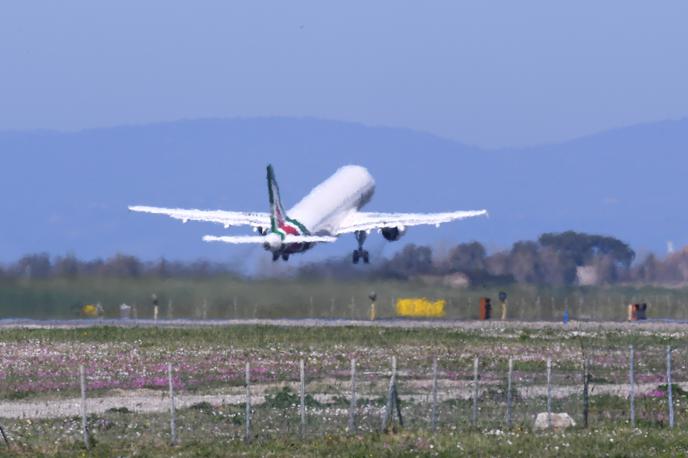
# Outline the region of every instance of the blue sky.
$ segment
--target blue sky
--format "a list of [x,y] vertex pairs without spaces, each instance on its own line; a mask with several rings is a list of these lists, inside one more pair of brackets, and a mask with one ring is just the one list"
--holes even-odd
[[0,130],[45,128],[66,130],[187,118],[285,115],[320,117],[418,129],[483,146],[517,146],[558,141],[610,128],[643,122],[685,117],[688,112],[688,26],[688,1],[596,1],[440,1],[426,2],[395,0],[330,2],[316,1],[210,1],[196,2],[167,0],[94,2],[90,0],[40,1],[4,1],[0,16]]

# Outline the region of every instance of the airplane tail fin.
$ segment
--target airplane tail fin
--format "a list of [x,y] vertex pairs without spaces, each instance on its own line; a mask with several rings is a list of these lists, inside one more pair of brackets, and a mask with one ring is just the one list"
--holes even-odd
[[272,165],[267,165],[267,177],[272,227],[273,231],[286,222],[287,216],[282,204],[278,185]]
[[289,218],[282,204],[280,194],[279,188],[272,165],[267,165],[267,179],[270,204],[271,224],[271,232],[277,233],[284,239],[285,236],[302,236],[311,235],[305,226],[295,219]]

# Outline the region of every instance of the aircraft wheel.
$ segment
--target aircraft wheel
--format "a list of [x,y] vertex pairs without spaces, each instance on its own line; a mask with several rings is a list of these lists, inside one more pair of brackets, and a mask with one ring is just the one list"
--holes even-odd
[[272,258],[273,262],[276,262],[279,258],[280,257],[279,253],[276,253],[276,252],[272,254]]
[[284,261],[288,261],[289,259],[289,254],[285,254],[287,253],[283,254],[282,253],[282,258]]
[[360,255],[359,251],[357,250],[355,250],[353,251],[352,260],[354,264],[358,264],[359,263]]
[[362,256],[363,261],[365,264],[369,264],[369,255],[368,251],[363,251]]

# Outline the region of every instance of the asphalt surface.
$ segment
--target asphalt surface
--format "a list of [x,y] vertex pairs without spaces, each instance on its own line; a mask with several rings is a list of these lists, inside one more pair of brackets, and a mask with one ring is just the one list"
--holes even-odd
[[463,329],[467,330],[484,329],[530,329],[615,330],[688,330],[688,321],[658,320],[650,320],[638,322],[612,321],[570,321],[570,323],[537,321],[532,322],[518,321],[413,320],[405,319],[356,320],[342,319],[243,319],[221,320],[196,320],[188,319],[166,320],[138,319],[84,319],[62,320],[4,319],[0,319],[0,329],[64,329],[87,328],[104,326],[127,327],[197,328],[208,327],[252,326],[307,327],[367,327],[417,329]]

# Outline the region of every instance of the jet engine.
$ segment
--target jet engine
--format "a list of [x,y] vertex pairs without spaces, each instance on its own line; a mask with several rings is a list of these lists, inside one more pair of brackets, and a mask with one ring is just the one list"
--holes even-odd
[[381,232],[384,238],[389,241],[397,241],[406,233],[406,228],[402,226],[397,227],[393,227],[383,228]]

